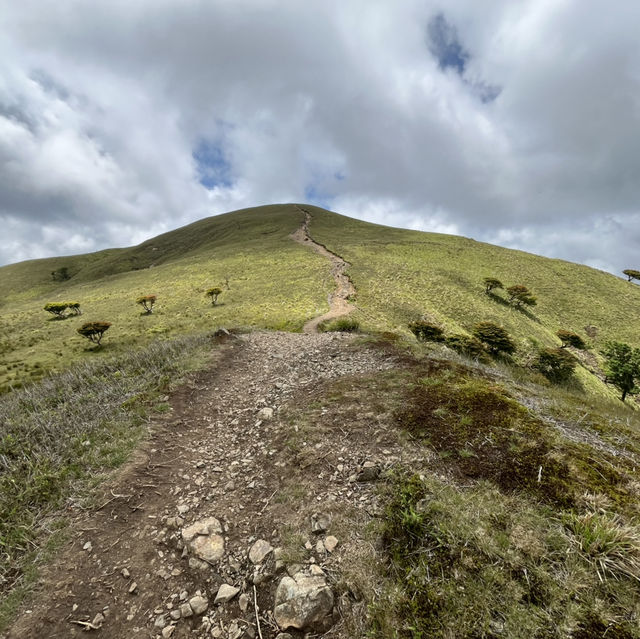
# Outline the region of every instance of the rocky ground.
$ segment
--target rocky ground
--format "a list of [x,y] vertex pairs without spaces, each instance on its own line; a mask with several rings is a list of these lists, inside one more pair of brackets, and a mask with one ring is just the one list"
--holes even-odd
[[393,356],[373,347],[355,346],[353,337],[341,334],[258,333],[229,337],[221,347],[223,353],[213,368],[200,372],[167,399],[172,409],[152,425],[150,438],[128,467],[114,479],[97,507],[74,517],[72,540],[46,572],[33,599],[8,634],[8,638],[84,636],[88,633],[112,638],[147,637],[256,637],[349,636],[345,622],[353,597],[338,586],[345,556],[358,551],[361,531],[346,528],[340,518],[360,513],[363,526],[377,513],[375,479],[387,465],[398,462],[406,453],[374,415],[362,408],[361,425],[333,424],[331,432],[312,432],[295,418],[297,409],[313,402],[321,385],[337,379],[350,380],[397,365]]

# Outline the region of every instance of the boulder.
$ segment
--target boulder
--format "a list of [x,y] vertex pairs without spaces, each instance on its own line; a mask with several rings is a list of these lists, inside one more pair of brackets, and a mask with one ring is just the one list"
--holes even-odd
[[274,615],[277,624],[283,630],[290,628],[305,630],[323,631],[330,627],[332,620],[331,615],[334,603],[334,595],[324,576],[310,576],[303,573],[299,573],[292,577],[283,577],[276,591]]
[[206,562],[211,563],[219,561],[224,554],[224,540],[221,535],[222,531],[222,527],[219,521],[215,517],[211,517],[198,521],[182,530],[182,537],[188,549],[200,559]]

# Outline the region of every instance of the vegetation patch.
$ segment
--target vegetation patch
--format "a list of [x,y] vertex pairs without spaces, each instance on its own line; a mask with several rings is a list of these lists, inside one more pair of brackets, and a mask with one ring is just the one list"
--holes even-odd
[[65,372],[3,397],[0,403],[0,511],[0,593],[18,584],[33,550],[42,540],[40,536],[47,516],[80,487],[82,482],[121,464],[144,434],[145,405],[170,387],[183,373],[204,360],[209,341],[205,336],[159,342],[124,356],[77,365]]
[[[372,608],[372,637],[497,638],[610,637],[625,639],[640,637],[638,622],[640,611],[636,578],[628,571],[627,543],[638,534],[625,529],[619,534],[618,522],[591,513],[564,522],[551,511],[516,495],[506,495],[486,482],[464,489],[437,479],[413,476],[397,476],[389,490],[383,534],[387,563],[383,569],[392,579],[384,594]],[[607,521],[601,541],[609,550],[597,544],[596,557],[606,557],[620,550],[625,558],[622,563],[625,569],[609,576],[594,564],[594,557],[575,539],[588,536],[583,527],[591,532],[598,517]],[[637,547],[634,542],[632,557],[637,557]]]
[[461,367],[438,362],[426,364],[416,375],[406,393],[405,400],[395,414],[397,424],[434,449],[464,477],[488,480],[507,491],[517,490],[561,506],[571,506],[586,487],[602,492],[618,503],[632,500],[626,486],[631,472],[628,464],[603,451],[594,452],[590,446],[565,440],[556,428],[537,417],[513,398],[506,388]]
[[333,320],[322,322],[318,327],[319,332],[343,332],[352,333],[359,332],[360,328],[360,323],[357,319],[346,316],[347,317],[341,317]]

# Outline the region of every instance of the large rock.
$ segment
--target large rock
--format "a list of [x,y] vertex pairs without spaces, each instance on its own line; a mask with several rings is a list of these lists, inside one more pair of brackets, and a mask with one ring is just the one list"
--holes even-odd
[[326,630],[331,624],[331,615],[334,603],[334,595],[323,576],[310,576],[303,573],[299,573],[292,577],[283,577],[276,591],[274,614],[275,620],[282,630],[293,628],[302,630],[309,629],[321,631]]
[[221,535],[222,531],[222,527],[219,521],[215,517],[211,517],[198,521],[182,530],[182,537],[189,550],[195,554],[198,558],[206,562],[211,563],[219,561],[224,554],[224,540]]
[[273,548],[266,540],[258,539],[252,546],[249,551],[249,559],[254,565],[261,564],[267,555],[272,552]]

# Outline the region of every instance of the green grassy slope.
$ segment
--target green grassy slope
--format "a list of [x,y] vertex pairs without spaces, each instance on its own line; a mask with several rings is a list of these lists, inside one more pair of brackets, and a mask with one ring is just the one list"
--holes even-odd
[[[326,296],[333,286],[326,260],[293,242],[288,236],[301,223],[302,215],[295,205],[273,205],[234,212],[200,221],[126,249],[112,249],[92,254],[31,261],[0,268],[0,388],[39,377],[42,371],[65,367],[70,361],[89,356],[75,330],[83,321],[104,320],[114,323],[105,338],[106,349],[122,353],[159,335],[178,335],[222,325],[241,325],[299,330],[304,321],[326,310]],[[485,244],[461,237],[402,230],[365,223],[314,207],[307,207],[312,213],[311,234],[319,241],[351,263],[350,274],[357,289],[357,316],[365,328],[406,332],[407,323],[423,315],[443,325],[447,332],[466,332],[479,320],[495,321],[509,330],[518,342],[520,360],[525,360],[540,345],[560,345],[554,333],[562,327],[585,336],[585,326],[594,327],[590,344],[596,348],[609,339],[620,339],[640,346],[640,335],[633,321],[640,309],[640,286],[587,267]],[[526,284],[538,298],[538,305],[529,311],[518,310],[483,292],[482,277],[498,277],[505,285]],[[69,300],[81,302],[84,317],[57,321],[42,310],[44,303]],[[159,297],[153,316],[142,316],[134,299],[141,294],[154,294]],[[230,285],[213,308],[203,294],[208,287],[221,286],[228,277]],[[65,282],[53,282],[51,271],[66,265],[73,277]],[[587,385],[595,383],[583,370],[581,381]]]
[[[334,285],[325,260],[292,241],[289,236],[301,223],[302,215],[295,207],[275,205],[244,210],[203,220],[128,249],[115,249],[89,255],[31,261],[0,268],[4,304],[0,308],[0,388],[38,378],[43,371],[64,369],[73,361],[94,357],[95,353],[84,351],[90,343],[76,333],[76,328],[86,321],[110,321],[113,325],[105,335],[103,352],[111,354],[125,353],[157,337],[187,334],[223,326],[256,326],[276,329],[299,330],[305,321],[327,309],[327,294]],[[56,320],[43,310],[45,302],[80,301],[84,316]],[[156,294],[158,299],[153,315],[144,316],[134,300],[142,294]],[[51,271],[66,265],[73,277],[65,282],[52,282]],[[205,291],[212,286],[222,286],[223,292],[214,308],[205,296]],[[223,285],[228,277],[229,289]]]
[[[357,302],[364,326],[405,331],[407,323],[425,314],[443,325],[447,332],[466,332],[477,322],[487,320],[499,323],[512,333],[523,350],[529,350],[536,342],[542,345],[561,345],[554,333],[561,328],[574,331],[586,338],[585,327],[595,327],[595,338],[587,340],[595,347],[610,339],[622,340],[640,346],[640,334],[634,320],[640,310],[640,287],[609,274],[581,265],[490,245],[461,237],[396,229],[364,223],[307,206],[314,216],[310,228],[313,237],[352,264],[349,271],[358,292]],[[497,277],[507,286],[524,283],[537,296],[538,305],[526,311],[518,310],[484,293],[482,282],[484,276]],[[507,295],[498,291],[504,301]]]

